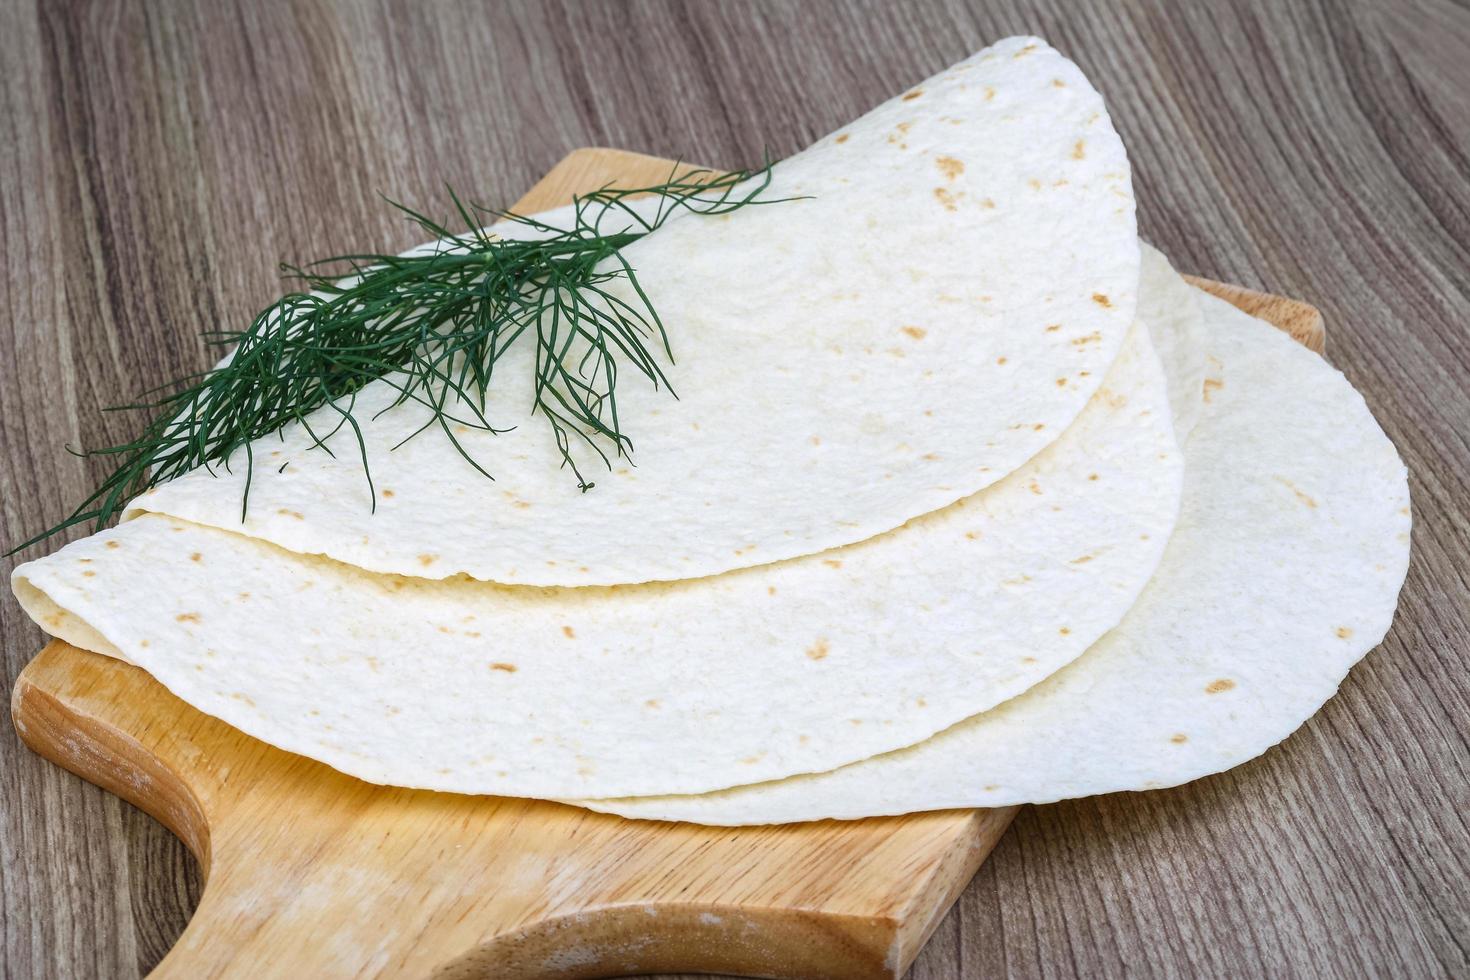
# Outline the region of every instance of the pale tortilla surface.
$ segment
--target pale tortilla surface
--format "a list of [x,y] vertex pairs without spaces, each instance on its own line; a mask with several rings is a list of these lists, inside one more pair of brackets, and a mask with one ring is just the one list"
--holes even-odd
[[589,807],[630,816],[721,824],[775,823],[964,807],[1041,803],[1093,794],[1171,786],[1234,767],[1264,752],[1303,724],[1335,691],[1351,666],[1382,639],[1390,624],[1409,559],[1411,517],[1405,467],[1361,398],[1338,371],[1282,333],[1201,292],[1210,355],[1224,365],[1186,449],[1186,486],[1180,519],[1156,577],[1119,627],[1076,662],[1015,699],[913,747],[831,772],[701,796],[586,802]]
[[834,767],[913,743],[1026,690],[1073,659],[1122,619],[1157,566],[1177,514],[1183,476],[1162,368],[1140,326],[1085,410],[1062,437],[1001,483],[880,537],[812,556],[694,581],[600,588],[556,589],[382,575],[172,517],[145,515],[16,569],[13,583],[24,608],[44,629],[71,642],[139,664],[184,700],[256,737],[371,781],[460,792],[559,797],[695,792]]
[[1175,271],[1167,258],[1155,248],[1143,243],[1139,318],[1150,326],[1150,334],[1169,381],[1171,410],[1178,440],[1182,446],[1197,423],[1204,407],[1204,384],[1208,370],[1203,317],[1198,298],[1200,291],[1192,287]]
[[[432,428],[393,450],[430,417],[415,403],[386,411],[398,392],[384,381],[361,390],[350,410],[361,425],[375,485],[370,493],[354,432],[343,428],[322,452],[299,425],[255,443],[253,473],[240,452],[226,465],[192,472],[135,501],[131,513],[163,513],[380,572],[536,585],[604,585],[693,578],[813,553],[873,537],[1000,481],[1060,436],[1098,389],[1135,316],[1140,263],[1128,162],[1100,98],[1076,66],[1035,38],[1003,41],[906,92],[777,166],[768,196],[800,198],[711,217],[684,215],[624,250],[669,332],[676,363],[668,369],[677,400],[625,365],[617,387],[619,419],[635,450],[605,470],[585,448],[578,456],[597,487],[584,494],[561,461],[544,420],[531,416],[532,344],[522,341],[497,368],[488,418],[509,432]],[[341,416],[329,407],[315,418],[316,433],[333,430]],[[449,434],[496,479],[487,480],[453,448]],[[247,474],[251,481],[248,513],[240,520]]]

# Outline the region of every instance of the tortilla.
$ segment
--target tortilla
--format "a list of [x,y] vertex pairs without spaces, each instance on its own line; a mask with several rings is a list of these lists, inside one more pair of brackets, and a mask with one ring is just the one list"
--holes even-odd
[[582,802],[587,807],[628,816],[717,824],[774,823],[964,807],[1041,803],[1086,795],[1172,786],[1243,764],[1294,732],[1333,694],[1351,666],[1386,635],[1407,569],[1411,520],[1405,467],[1362,400],[1341,374],[1283,333],[1201,292],[1209,352],[1226,366],[1225,384],[1215,386],[1186,450],[1186,485],[1181,516],[1155,580],[1118,627],[1079,660],[1021,696],[916,746],[832,772],[702,796]]
[[1150,334],[1169,381],[1171,411],[1179,444],[1185,445],[1203,410],[1207,364],[1203,314],[1197,298],[1199,291],[1192,287],[1177,273],[1164,255],[1148,244],[1142,243],[1142,257],[1139,319],[1150,325]]
[[1059,440],[997,485],[883,536],[813,556],[695,581],[602,588],[548,589],[386,576],[326,559],[297,555],[260,540],[164,516],[144,515],[16,569],[13,582],[22,606],[45,630],[74,644],[138,664],[187,702],[258,738],[374,782],[470,793],[561,797],[697,792],[838,766],[907,745],[1024,691],[1073,659],[1122,618],[1156,568],[1175,519],[1183,478],[1162,371],[1144,328],[1135,329],[1090,405]]
[[[128,515],[163,513],[380,572],[537,585],[603,585],[693,578],[818,552],[871,537],[993,485],[1058,438],[1097,390],[1135,316],[1139,260],[1128,161],[1099,96],[1075,66],[1036,38],[1003,41],[916,87],[775,167],[769,198],[798,197],[711,218],[684,214],[624,251],[672,337],[676,400],[628,368],[620,374],[619,417],[636,450],[607,472],[588,462],[596,488],[581,494],[542,420],[531,416],[531,344],[521,343],[499,364],[488,415],[508,433],[456,432],[467,452],[496,478],[488,482],[434,429],[393,450],[428,419],[416,403],[386,411],[398,392],[385,380],[359,391],[352,409],[362,428],[377,495],[374,511],[354,434],[343,429],[329,443],[336,456],[310,449],[311,435],[297,425],[253,445],[253,474],[240,452],[224,467],[193,471],[134,501]],[[341,421],[330,406],[315,419],[319,434]],[[240,520],[247,476],[250,480],[249,513]]]

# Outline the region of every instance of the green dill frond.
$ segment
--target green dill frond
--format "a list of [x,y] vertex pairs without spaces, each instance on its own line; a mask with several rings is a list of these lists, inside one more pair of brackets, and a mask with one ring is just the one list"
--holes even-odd
[[[436,428],[481,474],[494,479],[454,435],[458,424],[495,433],[484,409],[501,355],[528,336],[535,346],[532,413],[546,420],[562,460],[584,491],[594,486],[584,469],[588,455],[607,465],[633,448],[619,421],[616,388],[621,370],[630,369],[674,394],[662,362],[674,362],[668,332],[620,250],[659,227],[679,210],[714,216],[755,203],[771,182],[770,164],[755,173],[675,172],[661,185],[630,189],[605,188],[576,198],[571,229],[554,229],[528,216],[467,204],[450,190],[451,204],[468,229],[460,234],[400,203],[389,201],[439,242],[432,253],[344,255],[281,270],[304,285],[260,312],[243,332],[210,332],[209,343],[236,349],[219,369],[186,377],[148,392],[140,405],[155,412],[137,439],[77,455],[115,457],[114,469],[65,521],[12,549],[12,553],[82,522],[102,527],[135,495],[198,467],[224,465],[241,448],[253,469],[252,442],[291,423],[301,423],[315,447],[331,453],[326,441],[344,428],[352,432],[370,489],[371,471],[359,420],[353,413],[355,392],[380,379],[398,390],[395,406],[411,400],[430,409],[425,429]],[[499,239],[480,227],[498,218],[532,227],[544,237],[526,241]],[[629,202],[651,194],[661,198],[653,217],[643,217]],[[328,428],[307,418],[328,405],[336,416]],[[248,473],[241,517],[249,506]]]

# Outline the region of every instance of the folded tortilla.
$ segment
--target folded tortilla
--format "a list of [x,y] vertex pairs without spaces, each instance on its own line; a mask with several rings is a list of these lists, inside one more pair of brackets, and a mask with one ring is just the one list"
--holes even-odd
[[[454,436],[496,479],[489,483],[435,428],[392,450],[429,419],[416,403],[385,411],[398,393],[385,381],[359,391],[354,405],[376,486],[375,511],[353,432],[340,431],[323,453],[301,425],[255,443],[253,474],[241,452],[224,467],[194,471],[133,502],[131,515],[148,512],[242,533],[302,554],[321,554],[374,572],[537,585],[604,585],[694,578],[813,553],[870,538],[1004,479],[1060,436],[1102,383],[1135,316],[1139,258],[1128,162],[1099,97],[1076,66],[1035,38],[1011,38],[909,90],[776,167],[768,198],[797,197],[712,218],[684,214],[624,251],[669,332],[677,364],[668,372],[679,398],[654,390],[631,368],[620,372],[618,417],[636,449],[606,472],[588,463],[596,488],[582,495],[532,406],[532,344],[525,340],[498,365],[488,418],[511,432],[494,435],[463,426]],[[329,432],[340,417],[327,407],[312,428]],[[251,481],[248,514],[240,520],[247,475]]]
[[1340,373],[1279,331],[1202,292],[1208,352],[1226,371],[1210,378],[1203,414],[1186,447],[1186,484],[1181,516],[1157,576],[1119,627],[1073,664],[1006,704],[907,749],[830,772],[706,795],[653,799],[586,801],[582,805],[627,816],[721,824],[777,823],[963,807],[1039,803],[1086,795],[1172,786],[1237,766],[1267,750],[1303,724],[1333,694],[1351,666],[1386,635],[1408,566],[1411,518],[1405,467],[1361,398]]
[[[565,797],[699,792],[835,767],[905,746],[1023,692],[1072,660],[1121,620],[1153,573],[1175,521],[1184,476],[1162,370],[1143,325],[1133,330],[1103,385],[1063,436],[1002,482],[883,536],[811,556],[693,581],[601,588],[554,589],[384,575],[172,517],[147,514],[16,569],[13,586],[26,611],[54,636],[141,665],[182,699],[258,738],[374,782],[470,793]],[[1166,263],[1150,263],[1150,277],[1171,275]]]

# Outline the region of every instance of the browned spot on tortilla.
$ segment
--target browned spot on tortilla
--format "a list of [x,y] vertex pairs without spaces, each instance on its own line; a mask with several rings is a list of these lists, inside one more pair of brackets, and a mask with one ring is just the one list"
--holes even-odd
[[850,134],[844,133],[839,135],[835,138],[834,142],[838,144],[844,143],[850,138]]
[[255,703],[252,698],[242,692],[236,692],[231,695],[232,699],[240,701],[252,707],[255,707]]
[[740,760],[742,764],[751,765],[758,763],[762,757],[759,756],[750,756]]
[[935,161],[938,168],[947,179],[953,180],[963,173],[965,169],[963,162],[956,158],[948,156],[939,156]]
[[417,558],[420,564],[427,567],[438,560],[438,556],[430,554],[421,554],[417,556]]
[[660,707],[660,702],[656,699],[649,699],[644,702],[646,707],[653,709]]
[[907,101],[912,101],[922,96],[923,90],[917,89],[906,94],[902,97],[902,101],[909,102]]
[[1022,663],[1028,663],[1028,664],[1037,662],[1037,658],[1030,656],[1022,658]]
[[490,669],[503,672],[514,673],[519,669],[514,664],[503,662],[491,662]]
[[197,563],[202,561],[202,556],[200,552],[195,552],[190,555],[190,560]]
[[1112,308],[1111,300],[1105,294],[1097,293],[1093,293],[1091,297],[1092,300],[1099,305],[1105,308]]
[[1034,51],[1038,47],[1034,44],[1028,44],[1019,50],[1013,55],[1013,59],[1019,59],[1028,55]]
[[381,496],[386,499],[387,498],[392,498],[394,495],[394,491],[386,488],[381,491]]
[[926,336],[927,331],[919,326],[908,325],[900,328],[902,333],[915,340],[921,340]]
[[1033,480],[1028,486],[1028,490],[1034,494],[1039,495],[1043,493],[1042,489],[1037,481]]
[[138,642],[141,647],[146,648],[150,646],[150,641],[145,639]]
[[921,458],[926,461],[937,461],[943,458],[941,454],[935,453],[926,453]]
[[808,648],[805,652],[807,657],[815,662],[826,658],[829,652],[829,643],[823,638],[819,638],[812,647]]
[[81,573],[83,577],[95,577],[96,574],[95,571],[89,570],[85,570]]
[[902,122],[897,124],[896,127],[900,134],[906,134],[912,127],[913,123],[911,121],[907,122]]
[[1037,423],[1032,426],[1034,431],[1042,431],[1046,427],[1044,423]]
[[562,628],[562,632],[565,637],[569,639],[575,639],[575,632],[572,626],[568,625],[564,625]]
[[1034,190],[1040,190],[1042,187],[1041,180],[1033,178],[1028,180],[1028,185]]
[[1061,328],[1061,324],[1057,323],[1046,325],[1045,332],[1051,333],[1059,331]]
[[768,586],[768,595],[775,595],[777,591],[774,586]]
[[1069,342],[1071,346],[1080,347],[1102,340],[1100,332],[1095,331],[1087,335],[1073,339]]
[[1093,557],[1092,555],[1083,555],[1070,561],[1071,564],[1084,564],[1091,561]]
[[973,540],[978,540],[980,536],[979,532],[973,531],[967,531],[965,534],[966,539]]
[[288,516],[298,520],[304,520],[304,515],[297,511],[284,508],[280,508],[277,512],[283,516]]
[[1176,744],[1183,744],[1188,741],[1188,736],[1182,733],[1177,733],[1170,737],[1170,742]]
[[1065,88],[1066,86],[1065,82],[1058,78],[1059,79],[1053,79],[1052,82],[1053,87],[1060,88]]
[[820,437],[815,435],[810,438],[810,443],[814,446],[821,446],[821,441]]
[[1314,498],[1307,494],[1290,481],[1283,477],[1278,476],[1276,479],[1285,486],[1290,489],[1299,501],[1307,507],[1311,509],[1316,509],[1318,505]]
[[442,625],[437,627],[438,631],[444,634],[450,634],[456,632],[449,627]]
[[981,206],[986,209],[994,209],[996,205],[992,198],[986,198],[982,199]]
[[964,196],[963,192],[956,194],[943,187],[936,187],[933,192],[935,197],[944,207],[948,211],[954,212],[958,210],[958,200]]
[[105,546],[110,549],[116,549],[120,547],[120,543],[115,540],[108,540]]
[[465,631],[464,635],[471,638],[480,638],[482,634],[477,631]]
[[922,708],[927,707],[927,701],[921,697],[916,699],[916,706]]
[[1068,379],[1066,378],[1059,378],[1055,380],[1058,387],[1065,387],[1067,383]]
[[1003,356],[997,358],[996,363],[998,366],[1002,366],[1007,363],[1007,358]]
[[1072,152],[1072,159],[1081,160],[1085,158],[1085,141],[1080,139],[1074,145]]
[[175,616],[177,622],[188,622],[197,623],[202,621],[202,616],[198,613],[193,612],[189,613],[182,613]]
[[1213,694],[1225,692],[1231,690],[1236,687],[1236,682],[1230,679],[1222,679],[1211,681],[1205,688],[1206,693]]
[[1223,388],[1224,384],[1223,380],[1214,378],[1206,378],[1203,383],[1203,397],[1206,402],[1210,402],[1214,392]]
[[1069,627],[1061,627],[1059,630],[1059,634],[1064,635],[1070,635],[1071,631]]
[[1088,476],[1089,481],[1097,481],[1099,478],[1099,474],[1093,473]]
[[1347,639],[1351,637],[1353,632],[1349,627],[1338,627],[1335,632],[1336,636],[1342,639]]
[[822,562],[829,567],[836,569],[840,569],[843,564],[841,560],[831,559],[827,559]]

